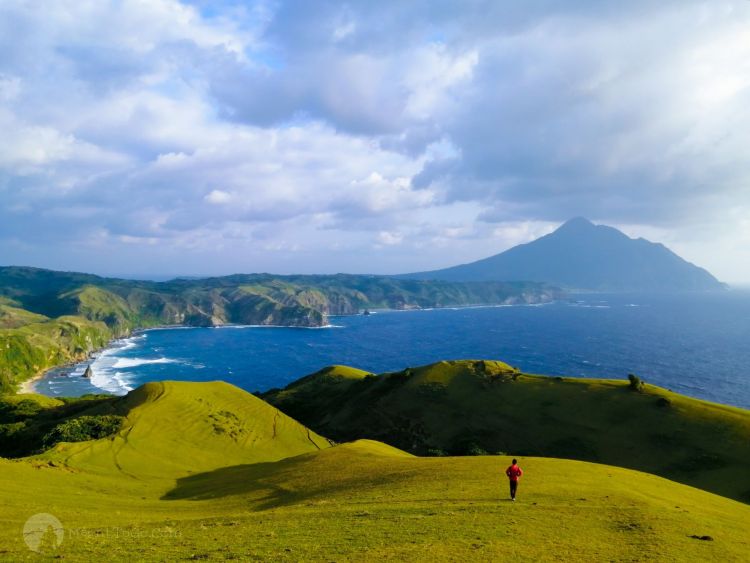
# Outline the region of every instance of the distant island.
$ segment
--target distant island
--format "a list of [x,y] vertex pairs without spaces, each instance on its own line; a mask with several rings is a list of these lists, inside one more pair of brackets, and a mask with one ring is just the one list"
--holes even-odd
[[328,315],[352,315],[379,308],[410,309],[480,305],[548,303],[561,295],[556,287],[536,282],[455,282],[399,279],[382,276],[348,275],[309,275],[277,276],[269,274],[244,274],[202,279],[177,279],[165,282],[139,281],[100,277],[95,275],[22,267],[0,267],[0,348],[9,351],[0,358],[0,391],[14,389],[20,383],[52,367],[84,359],[113,339],[129,335],[133,330],[159,326],[182,326],[207,327],[231,324],[300,327],[320,327],[328,325]]
[[727,287],[706,270],[686,261],[663,245],[642,238],[632,239],[617,229],[603,225],[596,225],[583,218],[575,218],[565,223],[552,233],[526,244],[519,245],[499,254],[474,262],[439,270],[406,274],[400,277],[406,279],[439,280],[459,282],[482,281],[525,280],[550,283],[574,290],[613,291],[690,291],[721,290]]

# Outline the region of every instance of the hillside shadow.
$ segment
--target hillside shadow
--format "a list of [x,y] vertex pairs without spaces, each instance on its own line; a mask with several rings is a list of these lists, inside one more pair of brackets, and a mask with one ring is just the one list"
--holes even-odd
[[189,476],[178,479],[175,487],[162,496],[162,500],[212,500],[236,496],[249,496],[248,501],[255,505],[255,510],[259,511],[296,504],[312,499],[329,497],[335,493],[354,485],[350,480],[322,483],[309,481],[302,484],[295,478],[306,473],[303,467],[309,460],[308,454],[279,461],[231,466]]
[[[231,466],[189,476],[178,479],[175,487],[162,496],[161,500],[173,501],[180,500],[191,500],[196,501],[213,500],[237,496],[246,496],[257,511],[293,505],[317,499],[329,499],[349,490],[360,490],[373,484],[371,476],[356,473],[346,476],[328,474],[331,479],[319,480],[315,474],[316,468],[305,467],[310,462],[309,454],[279,461]],[[410,472],[397,470],[384,472],[379,475],[377,481],[379,485],[390,485],[407,478]],[[300,479],[301,476],[309,475],[308,479]]]

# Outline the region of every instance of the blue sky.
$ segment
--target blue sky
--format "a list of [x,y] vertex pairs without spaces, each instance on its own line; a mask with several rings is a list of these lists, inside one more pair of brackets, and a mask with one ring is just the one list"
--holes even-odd
[[543,235],[570,217],[583,216],[662,243],[731,283],[750,280],[750,2],[639,1],[521,2],[443,1],[317,2],[48,1],[43,11],[22,0],[2,0],[0,14],[0,262],[132,276],[225,274],[236,272],[355,272],[388,273],[430,269],[482,258]]

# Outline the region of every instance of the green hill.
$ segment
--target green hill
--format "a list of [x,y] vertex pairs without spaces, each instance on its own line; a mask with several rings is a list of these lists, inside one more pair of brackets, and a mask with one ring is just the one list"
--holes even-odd
[[[51,514],[61,522],[66,536],[57,551],[49,547],[45,555],[70,561],[259,560],[412,560],[416,561],[483,560],[634,560],[667,561],[693,559],[740,561],[747,557],[750,508],[742,503],[639,472],[599,464],[529,457],[519,459],[525,471],[517,503],[508,502],[503,471],[510,459],[503,456],[418,458],[378,442],[363,440],[335,447],[253,396],[225,383],[148,383],[123,398],[92,398],[70,402],[24,395],[2,399],[16,410],[38,404],[41,414],[77,405],[77,413],[67,412],[68,421],[85,416],[125,416],[117,435],[90,441],[58,445],[44,454],[12,461],[0,459],[0,495],[4,501],[0,522],[0,561],[39,560],[40,556],[27,548],[23,538],[24,522],[37,513]],[[328,373],[357,381],[357,372],[338,368]]]
[[378,376],[341,368],[327,369],[290,384],[285,390],[271,390],[262,397],[319,433],[341,442],[362,438],[376,439],[419,455],[458,455],[502,452],[592,461],[641,470],[750,503],[750,412],[690,398],[647,384],[637,391],[630,388],[628,381],[558,378],[522,374],[500,361],[455,361],[436,364]]
[[29,324],[42,322],[48,319],[45,316],[30,312],[15,306],[14,302],[8,299],[0,298],[0,329],[7,329],[18,328]]
[[[67,443],[61,443],[33,458],[63,464],[67,467],[102,472],[123,473],[140,478],[152,477],[164,479],[232,464],[273,461],[330,446],[330,443],[258,398],[224,382],[192,383],[166,381],[145,384],[123,397],[102,396],[60,401],[36,395],[17,395],[0,400],[0,434],[10,419],[24,422],[26,443],[43,450],[43,442],[39,436],[63,425],[68,428],[78,419],[117,417],[123,420],[113,435],[104,440]],[[0,454],[9,455],[7,450],[0,449]]]

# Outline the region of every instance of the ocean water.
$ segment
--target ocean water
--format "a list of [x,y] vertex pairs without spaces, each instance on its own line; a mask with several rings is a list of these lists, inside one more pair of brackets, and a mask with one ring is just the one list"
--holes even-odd
[[90,381],[81,377],[86,364],[54,370],[36,383],[36,391],[53,396],[74,396],[92,392],[122,394],[147,381],[169,379],[192,381],[225,380],[251,392],[281,386],[330,364],[346,364],[377,373],[443,360],[469,358],[503,360],[529,373],[591,377],[624,378],[632,372],[649,382],[695,397],[750,408],[750,291],[735,290],[721,293],[669,295],[578,295],[564,301],[545,305],[374,312],[369,316],[332,317],[330,327],[315,329],[263,327],[177,328],[151,330],[119,342],[96,356],[92,363],[93,376]]

